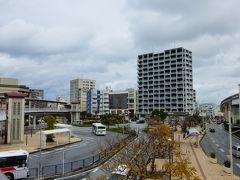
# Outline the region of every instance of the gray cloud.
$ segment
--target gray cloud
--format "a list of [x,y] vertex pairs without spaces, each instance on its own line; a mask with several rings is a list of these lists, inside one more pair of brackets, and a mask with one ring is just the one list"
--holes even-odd
[[17,77],[21,83],[34,88],[45,88],[47,98],[52,99],[59,95],[69,96],[69,80],[76,78],[83,78],[96,79],[98,88],[104,88],[109,85],[114,89],[124,89],[130,87],[137,87],[137,55],[148,52],[158,52],[168,48],[183,46],[193,52],[194,87],[197,91],[197,98],[199,102],[220,102],[223,98],[236,92],[239,81],[239,55],[240,29],[238,8],[240,4],[237,0],[223,1],[210,1],[206,0],[193,2],[189,0],[174,0],[170,1],[164,0],[121,0],[117,1],[111,0],[105,0],[99,1],[95,0],[83,1],[55,0],[37,0],[33,1],[19,0],[4,1],[0,0],[0,76]]

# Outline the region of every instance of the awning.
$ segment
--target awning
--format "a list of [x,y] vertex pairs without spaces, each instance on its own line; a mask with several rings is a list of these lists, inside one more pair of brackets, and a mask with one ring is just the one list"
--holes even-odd
[[67,133],[68,131],[70,134],[70,130],[66,128],[61,128],[63,129],[59,129],[47,130],[42,131],[42,134],[46,135],[53,134]]

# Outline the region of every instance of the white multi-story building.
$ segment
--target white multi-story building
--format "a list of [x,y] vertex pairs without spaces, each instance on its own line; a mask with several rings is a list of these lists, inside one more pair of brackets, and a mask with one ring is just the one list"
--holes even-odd
[[196,91],[197,90],[193,89],[193,113],[196,114],[198,110],[198,106],[196,98]]
[[165,112],[172,113],[181,113],[192,114],[193,110],[193,89],[192,66],[192,52],[181,47],[167,50],[161,53],[153,53],[143,54],[138,56],[138,84],[139,112],[140,116],[150,115],[154,109],[164,110]]
[[109,113],[109,91],[107,90],[101,90],[91,89],[87,91],[87,113],[89,113],[93,115],[102,115],[108,113]]
[[199,107],[199,111],[202,112],[206,113],[206,116],[213,116],[213,117],[217,115],[220,111],[220,107],[217,105],[213,103],[203,103],[205,104],[200,104]]
[[95,89],[95,85],[96,81],[95,80],[83,79],[75,79],[70,81],[70,102],[77,103],[81,104],[80,105],[80,111],[86,111],[86,101],[87,95],[86,97],[86,92],[91,89]]

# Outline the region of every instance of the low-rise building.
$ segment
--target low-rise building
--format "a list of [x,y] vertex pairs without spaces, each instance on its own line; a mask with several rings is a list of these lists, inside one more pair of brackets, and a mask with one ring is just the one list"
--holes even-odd
[[239,124],[240,122],[240,111],[239,102],[240,104],[239,94],[235,94],[233,95],[228,97],[223,100],[220,105],[221,110],[224,114],[224,118],[228,123],[231,120],[232,123],[235,124]]
[[44,98],[44,90],[42,89],[30,89],[29,94],[29,98],[32,99],[38,99],[43,100]]
[[123,91],[113,91],[109,92],[109,105],[110,113],[123,115],[131,119],[135,117],[137,113],[137,91],[133,89],[127,89]]
[[2,97],[3,98],[5,93],[12,92],[18,92],[27,93],[28,95],[29,91],[29,87],[28,87],[24,85],[19,85],[18,80],[19,79],[14,78],[10,78],[0,77],[0,97]]

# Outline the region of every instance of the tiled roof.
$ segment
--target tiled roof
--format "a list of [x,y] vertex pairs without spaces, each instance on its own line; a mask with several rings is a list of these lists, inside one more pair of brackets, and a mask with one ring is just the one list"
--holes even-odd
[[28,95],[27,93],[13,92],[9,92],[4,94],[6,98],[7,97],[11,97],[24,98]]

